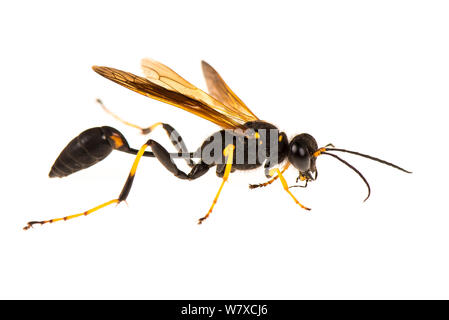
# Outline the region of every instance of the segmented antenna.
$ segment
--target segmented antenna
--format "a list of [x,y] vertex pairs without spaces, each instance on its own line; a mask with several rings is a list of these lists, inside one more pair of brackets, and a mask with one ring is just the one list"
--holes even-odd
[[356,155],[363,157],[379,162],[397,169],[407,173],[413,173],[400,167],[396,165],[381,159],[368,155],[353,151],[343,149],[335,148],[326,148],[325,147],[326,151],[331,151],[344,152]]

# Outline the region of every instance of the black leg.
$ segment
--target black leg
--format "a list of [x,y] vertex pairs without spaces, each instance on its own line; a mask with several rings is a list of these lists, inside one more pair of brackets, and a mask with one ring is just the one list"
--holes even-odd
[[112,116],[119,121],[129,126],[136,128],[140,130],[142,134],[150,134],[157,126],[161,125],[166,132],[171,142],[180,156],[182,154],[188,166],[192,167],[196,164],[188,155],[188,151],[186,146],[181,136],[171,125],[164,123],[158,122],[150,126],[146,127],[141,127],[137,125],[133,124],[122,119],[118,116],[108,109],[106,107],[100,99],[97,99],[97,102],[102,106],[103,110]]
[[[171,125],[164,123],[162,125],[163,128],[166,132],[171,142],[176,149],[176,151],[180,154],[184,155],[188,155],[189,153],[185,144],[181,136]],[[194,167],[195,163],[190,157],[184,157],[188,166],[193,167]]]
[[266,161],[264,165],[264,172],[265,176],[269,179],[273,178],[272,177],[270,173],[270,168],[272,167],[269,161]]
[[155,156],[161,163],[164,167],[178,178],[182,179],[191,180],[197,179],[203,175],[209,170],[211,166],[201,161],[197,164],[193,165],[191,170],[188,174],[178,169],[171,156],[169,152],[161,145],[157,142],[153,140],[149,140],[149,144]]
[[[195,162],[192,160],[192,156],[189,152],[180,134],[171,125],[164,123],[159,122],[147,128],[142,129],[142,133],[148,134],[154,130],[158,126],[162,126],[170,140],[172,144],[175,148],[177,153],[177,157],[181,157],[184,158],[188,166],[192,168],[195,166]],[[149,152],[145,152],[144,157]],[[165,148],[160,147],[165,151]],[[134,153],[137,150],[133,150]],[[150,140],[153,141],[155,140]]]
[[210,166],[203,162],[201,162],[193,166],[191,170],[188,174],[178,169],[172,158],[171,154],[161,145],[157,142],[155,140],[149,139],[141,148],[138,152],[135,160],[127,180],[124,186],[118,199],[120,202],[126,200],[127,197],[131,189],[137,167],[139,162],[147,147],[151,148],[153,154],[167,170],[174,174],[178,178],[188,180],[193,180],[198,178],[205,174],[209,170]]

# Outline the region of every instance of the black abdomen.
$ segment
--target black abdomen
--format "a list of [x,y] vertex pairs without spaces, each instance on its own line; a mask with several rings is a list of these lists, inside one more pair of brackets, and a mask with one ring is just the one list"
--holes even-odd
[[111,129],[116,130],[109,127],[94,127],[83,132],[71,141],[60,154],[54,163],[49,174],[49,177],[64,177],[78,171],[89,167],[102,160],[110,154],[114,148],[108,139],[111,133]]

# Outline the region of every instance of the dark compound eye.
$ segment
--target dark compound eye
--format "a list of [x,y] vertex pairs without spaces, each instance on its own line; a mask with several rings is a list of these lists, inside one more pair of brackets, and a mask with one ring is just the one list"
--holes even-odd
[[302,172],[309,170],[310,166],[310,157],[309,153],[305,144],[300,142],[292,142],[290,146],[290,151],[288,156],[289,160],[293,165],[296,168]]

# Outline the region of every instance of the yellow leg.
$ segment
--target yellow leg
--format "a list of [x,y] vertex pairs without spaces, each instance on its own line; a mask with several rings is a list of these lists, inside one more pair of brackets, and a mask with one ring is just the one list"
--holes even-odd
[[56,222],[61,221],[66,221],[75,218],[88,215],[96,211],[101,209],[114,203],[119,203],[126,200],[132,185],[135,174],[140,160],[145,150],[148,146],[148,144],[144,144],[141,148],[137,154],[131,169],[129,175],[121,192],[118,198],[106,202],[84,212],[59,218],[41,221],[32,221],[28,222],[26,226],[22,229],[26,230],[30,229],[34,224],[39,224],[43,225],[43,224]]
[[284,189],[294,200],[300,207],[306,210],[311,210],[311,209],[306,207],[300,203],[290,191],[288,187],[288,185],[280,170],[277,168],[270,170],[270,175],[272,175],[276,172],[281,182]]
[[224,185],[228,178],[231,171],[233,158],[233,154],[235,147],[234,145],[229,145],[224,149],[223,153],[226,158],[226,165],[225,170],[220,187],[207,214],[203,217],[199,219],[198,224],[202,224],[203,221],[208,218],[212,211],[218,199]]
[[32,221],[28,222],[26,226],[22,230],[27,230],[31,228],[34,224],[43,224],[56,222],[61,221],[65,221],[82,216],[86,216],[102,208],[114,203],[119,203],[119,199],[114,199],[86,211],[85,212],[67,216],[62,218],[57,218],[48,220],[40,221]]
[[[259,187],[263,187],[267,186],[271,184],[279,178],[278,174],[271,179],[263,183],[257,184],[250,184],[249,187],[250,189],[254,189]],[[284,166],[282,170],[281,169],[281,173],[284,173],[288,168],[290,164],[288,161]]]

